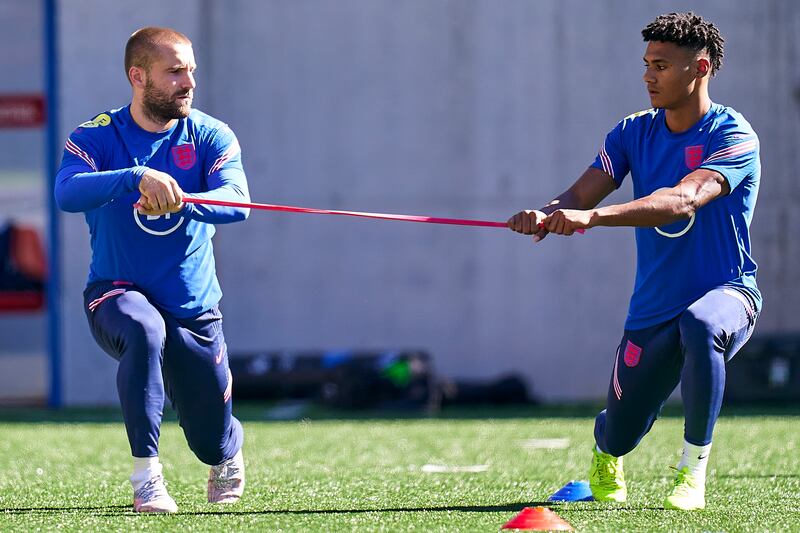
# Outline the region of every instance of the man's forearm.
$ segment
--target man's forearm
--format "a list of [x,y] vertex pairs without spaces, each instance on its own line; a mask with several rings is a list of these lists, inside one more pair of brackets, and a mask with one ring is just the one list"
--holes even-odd
[[594,209],[591,218],[591,226],[621,226],[644,227],[656,227],[691,218],[696,210],[696,204],[691,199],[676,193],[674,189],[658,191],[648,196],[626,203],[606,206]]
[[[194,220],[212,224],[225,224],[245,220],[249,215],[249,209],[210,205],[185,203],[183,212]],[[236,183],[232,182],[203,193],[192,193],[191,197],[240,202],[250,202],[249,194],[245,181]]]
[[84,212],[99,207],[112,200],[124,194],[136,190],[139,180],[147,169],[146,167],[135,167],[111,171],[87,172],[85,168],[74,166],[60,169],[56,177],[56,183],[54,192],[58,206],[64,211],[73,212]]
[[541,208],[540,210],[547,215],[559,209],[579,209],[581,210],[590,209],[596,206],[598,202],[592,202],[587,199],[583,199],[575,192],[572,187]]
[[647,196],[622,204],[607,206],[594,210],[591,216],[590,226],[615,226],[656,227],[691,218],[697,210],[720,196],[725,196],[730,190],[726,180],[722,175],[714,171],[701,169],[690,174],[673,187],[660,189]]

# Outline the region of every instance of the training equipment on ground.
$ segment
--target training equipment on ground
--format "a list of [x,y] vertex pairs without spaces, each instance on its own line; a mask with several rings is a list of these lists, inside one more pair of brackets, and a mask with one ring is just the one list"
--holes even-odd
[[419,350],[389,349],[383,351],[338,349],[325,351],[302,350],[298,351],[287,350],[229,354],[229,363],[235,385],[234,399],[274,400],[297,399],[314,400],[327,407],[350,409],[421,409],[434,412],[440,408],[442,399],[430,354]]
[[559,502],[593,501],[594,499],[592,495],[591,489],[588,481],[582,480],[572,480],[548,498],[548,501]]
[[525,530],[548,531],[558,530],[573,531],[572,526],[561,518],[554,512],[548,508],[544,507],[525,507],[519,514],[502,526],[502,529],[512,529]]

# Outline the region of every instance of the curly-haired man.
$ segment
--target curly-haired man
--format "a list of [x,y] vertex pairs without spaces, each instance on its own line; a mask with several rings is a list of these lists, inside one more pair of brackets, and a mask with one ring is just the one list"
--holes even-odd
[[[667,398],[680,382],[685,414],[684,446],[672,492],[665,498],[664,508],[690,510],[705,508],[705,478],[713,431],[721,406],[725,382],[725,365],[750,337],[763,302],[756,284],[756,264],[751,256],[749,230],[760,182],[759,140],[749,123],[735,110],[710,101],[707,84],[721,67],[724,41],[715,25],[692,13],[672,13],[658,17],[641,31],[646,43],[644,80],[653,108],[627,116],[607,135],[595,161],[569,189],[541,209],[523,211],[508,219],[510,229],[533,236],[537,243],[549,233],[565,235],[596,226],[627,226],[636,228],[637,272],[624,332],[616,354],[605,410],[596,417],[590,484],[595,500],[625,502],[627,495],[622,456],[633,450],[652,426]],[[596,208],[620,184],[629,172],[633,181],[634,201]]]

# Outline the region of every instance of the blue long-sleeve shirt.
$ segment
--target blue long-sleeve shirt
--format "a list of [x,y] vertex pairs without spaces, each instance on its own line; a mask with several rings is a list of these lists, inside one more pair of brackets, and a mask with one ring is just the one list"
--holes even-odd
[[249,202],[249,192],[241,161],[241,151],[235,135],[227,125],[197,110],[165,132],[155,133],[145,131],[134,122],[127,106],[103,113],[79,126],[67,139],[60,169],[56,177],[55,196],[60,209],[70,212],[83,212],[90,229],[92,254],[88,283],[103,280],[131,282],[143,290],[159,307],[179,318],[195,316],[208,310],[218,303],[222,294],[216,275],[211,239],[215,232],[214,224],[236,222],[247,218],[249,210],[245,209],[185,203],[180,212],[157,216],[140,215],[133,206],[140,196],[137,185],[148,168],[166,172],[176,180],[186,196],[244,202]]

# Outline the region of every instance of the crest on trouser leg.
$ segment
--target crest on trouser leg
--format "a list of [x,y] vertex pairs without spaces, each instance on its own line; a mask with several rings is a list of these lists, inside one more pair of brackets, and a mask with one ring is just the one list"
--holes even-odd
[[639,364],[642,352],[642,348],[636,345],[629,340],[627,343],[624,354],[624,360],[625,364],[629,367],[634,367]]

